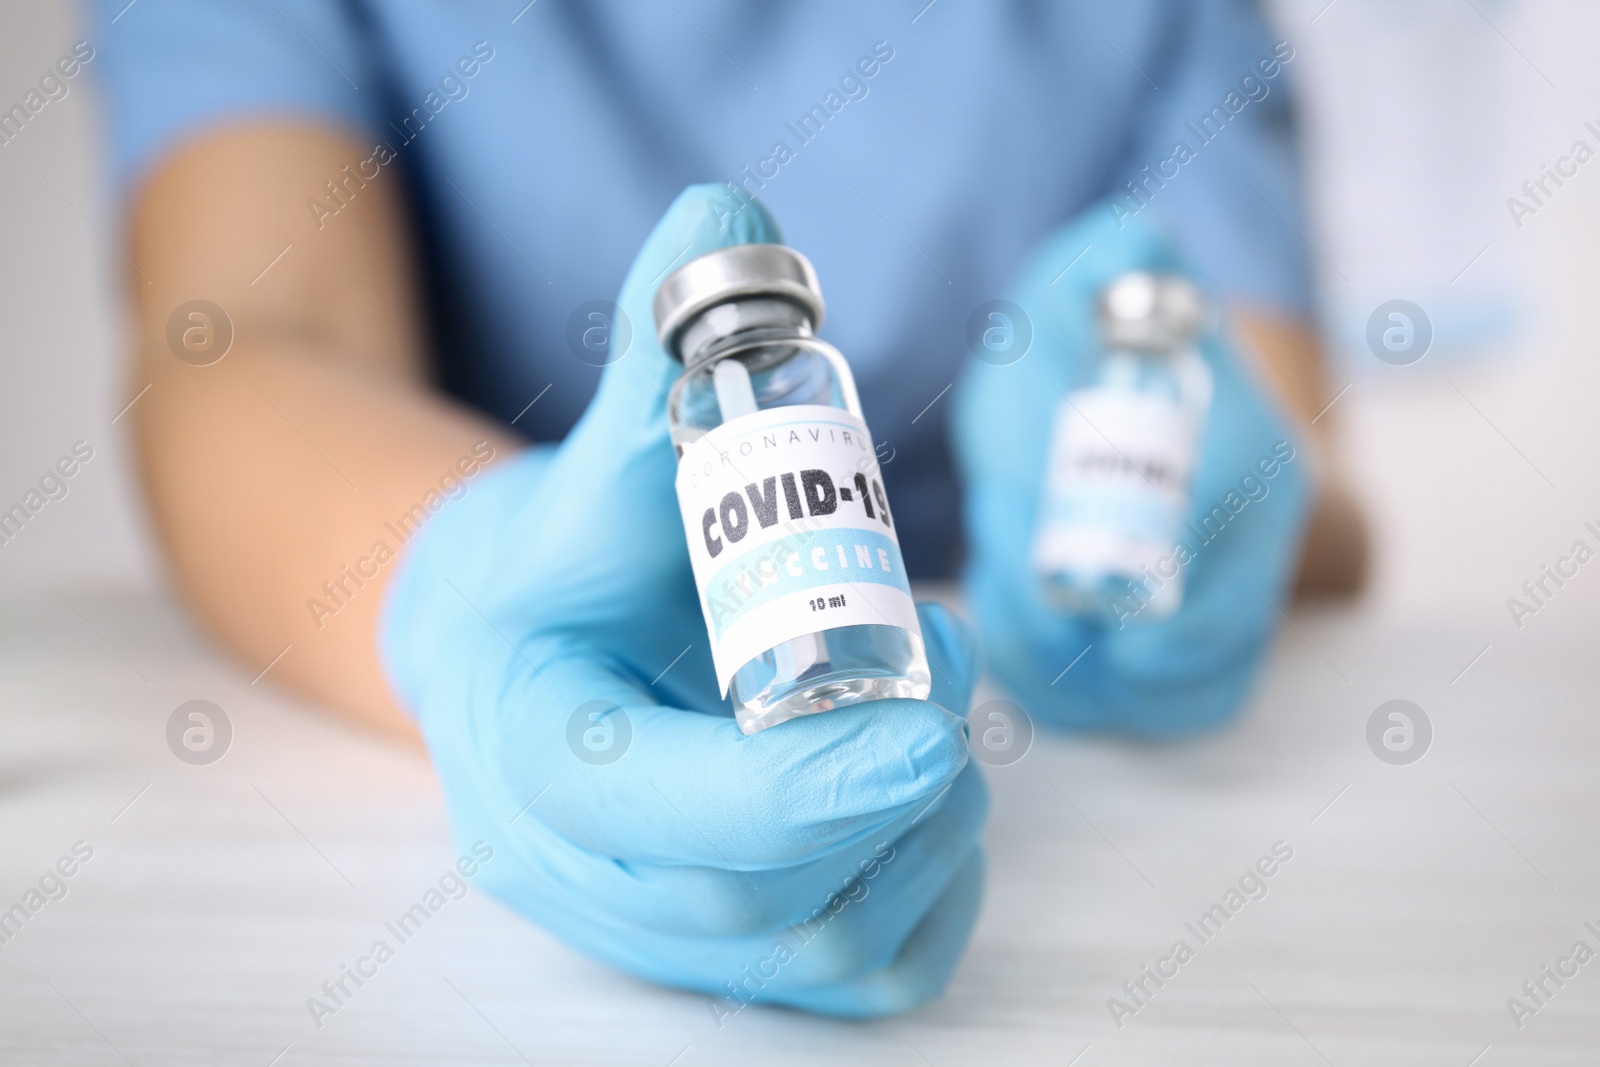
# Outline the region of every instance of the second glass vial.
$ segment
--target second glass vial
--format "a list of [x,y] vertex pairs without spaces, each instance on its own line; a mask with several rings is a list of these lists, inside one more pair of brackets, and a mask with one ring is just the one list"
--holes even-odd
[[1189,506],[1191,476],[1212,393],[1212,373],[1194,346],[1206,313],[1199,291],[1189,280],[1179,275],[1131,272],[1115,278],[1100,295],[1098,311],[1101,348],[1082,363],[1077,380],[1058,409],[1042,494],[1032,557],[1047,600],[1059,609],[1120,627],[1137,616],[1161,617],[1175,611],[1182,598],[1181,562],[1174,552]]

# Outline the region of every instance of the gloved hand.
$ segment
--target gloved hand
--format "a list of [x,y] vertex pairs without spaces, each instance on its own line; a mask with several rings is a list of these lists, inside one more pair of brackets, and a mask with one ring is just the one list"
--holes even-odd
[[668,269],[729,243],[779,241],[776,225],[758,204],[736,202],[722,186],[695,186],[682,193],[648,239],[627,277],[619,301],[632,341],[604,372],[596,398],[562,445],[530,450],[475,480],[468,494],[440,511],[408,548],[385,602],[380,638],[382,658],[397,693],[416,716],[446,793],[454,834],[464,848],[481,839],[494,851],[476,879],[493,895],[584,952],[646,979],[708,992],[719,1021],[751,999],[852,1017],[909,1009],[943,990],[975,921],[984,867],[977,840],[988,802],[982,780],[967,762],[965,711],[975,670],[972,650],[954,620],[936,608],[922,608],[922,624],[936,681],[931,701],[885,700],[798,719],[746,737],[717,691],[674,490],[675,454],[668,436],[665,398],[678,370],[653,337],[651,299]]
[[[1191,536],[1197,555],[1180,569],[1184,583],[1181,607],[1165,619],[1142,613],[1118,627],[1064,614],[1047,605],[1030,558],[1053,421],[1079,361],[1094,358],[1099,349],[1095,304],[1099,292],[1115,276],[1136,268],[1193,274],[1172,243],[1144,213],[1116,224],[1110,211],[1100,205],[1049,238],[1023,272],[1011,298],[1032,321],[1032,346],[1021,358],[1004,366],[971,359],[958,384],[952,436],[963,480],[970,553],[964,583],[991,669],[1035,718],[1061,726],[1155,735],[1181,734],[1209,727],[1230,715],[1244,699],[1264,656],[1298,558],[1313,483],[1310,450],[1218,332],[1207,332],[1199,347],[1214,376],[1214,394],[1192,485],[1190,519],[1197,525],[1219,505],[1229,517],[1218,536],[1204,545]],[[1289,463],[1273,452],[1281,441],[1293,452]]]

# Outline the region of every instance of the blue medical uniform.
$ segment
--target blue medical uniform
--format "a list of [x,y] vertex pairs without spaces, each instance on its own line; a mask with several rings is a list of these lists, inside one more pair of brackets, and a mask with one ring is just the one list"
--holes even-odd
[[[790,243],[814,260],[830,309],[822,334],[850,358],[883,459],[909,569],[918,577],[952,574],[959,560],[959,507],[945,438],[949,396],[975,307],[1004,295],[1016,269],[1047,232],[1100,200],[1157,212],[1176,223],[1208,277],[1226,293],[1291,312],[1307,309],[1309,286],[1288,97],[1294,57],[1248,0],[909,0],[893,3],[763,0],[138,0],[95,0],[91,40],[111,117],[116,189],[123,203],[167,153],[214,128],[244,120],[298,118],[337,125],[363,146],[351,169],[371,174],[373,149],[385,145],[412,193],[427,276],[437,376],[447,390],[541,441],[560,440],[582,412],[601,373],[581,342],[594,302],[613,298],[639,245],[673,197],[689,182],[732,181],[768,203]],[[337,196],[309,190],[307,214],[336,225]]]

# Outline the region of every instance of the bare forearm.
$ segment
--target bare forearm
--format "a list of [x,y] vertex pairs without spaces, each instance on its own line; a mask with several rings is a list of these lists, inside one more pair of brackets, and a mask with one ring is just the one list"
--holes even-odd
[[[378,610],[397,555],[425,516],[451,494],[469,490],[485,463],[517,447],[509,434],[443,399],[427,380],[422,321],[403,195],[393,168],[368,181],[332,225],[306,211],[307,198],[371,150],[335,129],[271,124],[223,131],[185,147],[159,168],[140,195],[130,221],[131,285],[138,329],[130,394],[151,385],[132,411],[147,498],[178,584],[212,630],[256,672],[272,664],[270,678],[376,725],[409,732],[380,675],[374,641]],[[181,331],[193,327],[203,350],[190,352]],[[196,298],[208,302],[199,319],[188,318]],[[232,343],[223,354],[220,337],[231,329]]]
[[212,367],[194,368],[171,360],[137,408],[139,452],[148,498],[177,580],[197,611],[246,664],[260,670],[281,654],[270,676],[317,700],[384,727],[406,729],[379,672],[374,639],[378,609],[396,557],[430,511],[469,489],[484,465],[517,447],[502,431],[407,384],[383,381],[290,343],[242,338],[224,361]]

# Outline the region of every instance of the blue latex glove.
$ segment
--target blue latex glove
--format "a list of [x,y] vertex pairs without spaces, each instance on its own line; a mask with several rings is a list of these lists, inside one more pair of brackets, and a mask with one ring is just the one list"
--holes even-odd
[[594,402],[561,446],[528,451],[480,477],[466,496],[442,510],[409,547],[386,600],[379,641],[391,682],[418,721],[446,793],[454,834],[464,848],[481,839],[495,850],[477,880],[498,898],[584,952],[643,978],[711,993],[719,1022],[749,999],[853,1017],[909,1009],[943,990],[975,921],[984,869],[978,838],[988,799],[968,754],[964,718],[974,672],[974,655],[955,621],[935,607],[920,617],[936,681],[931,701],[887,700],[797,719],[746,738],[717,692],[674,489],[676,457],[668,436],[665,397],[679,369],[655,342],[651,306],[655,287],[671,268],[726,244],[780,240],[776,226],[759,205],[734,203],[722,186],[695,186],[679,197],[650,236],[625,280],[619,303],[631,326],[631,345],[605,370]]
[[[964,582],[991,668],[1034,717],[1062,726],[1165,736],[1199,730],[1225,719],[1241,704],[1261,664],[1297,562],[1313,483],[1310,451],[1217,332],[1209,332],[1199,345],[1216,383],[1193,483],[1190,518],[1196,523],[1220,504],[1232,515],[1222,532],[1184,566],[1182,607],[1164,619],[1141,614],[1117,628],[1062,614],[1047,605],[1030,559],[1052,424],[1079,361],[1094,357],[1099,347],[1094,302],[1114,276],[1136,268],[1194,274],[1146,212],[1118,224],[1102,205],[1050,237],[1025,269],[1011,297],[1033,323],[1032,348],[1016,362],[1000,366],[971,359],[958,385],[953,433],[964,484],[970,555]],[[1257,464],[1282,441],[1294,451],[1270,479]],[[1235,515],[1231,505],[1248,501]]]

